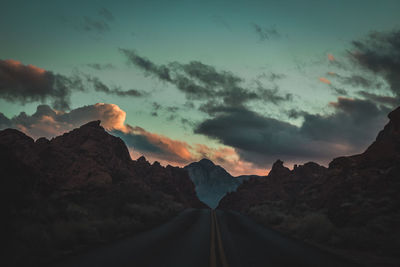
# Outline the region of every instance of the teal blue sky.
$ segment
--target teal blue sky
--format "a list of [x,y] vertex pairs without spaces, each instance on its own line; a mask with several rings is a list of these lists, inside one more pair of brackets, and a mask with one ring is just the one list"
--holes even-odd
[[[354,68],[342,68],[336,63],[347,64],[349,51],[353,50],[352,41],[364,38],[371,32],[389,32],[400,28],[400,2],[395,0],[372,1],[323,1],[319,0],[297,1],[278,0],[262,1],[170,1],[30,1],[2,1],[0,21],[0,60],[10,59],[19,61],[24,65],[30,64],[54,73],[69,77],[73,75],[92,75],[111,88],[117,87],[123,90],[135,89],[143,93],[142,97],[119,96],[89,89],[83,92],[71,92],[71,106],[65,112],[87,105],[92,105],[99,102],[116,104],[127,113],[126,123],[172,139],[184,141],[191,145],[203,144],[216,149],[227,147],[235,149],[240,159],[251,164],[245,171],[268,168],[272,162],[266,159],[264,166],[237,150],[243,148],[236,147],[218,137],[196,131],[196,126],[213,116],[199,109],[205,100],[191,100],[173,83],[161,80],[130,62],[120,49],[129,49],[159,66],[173,62],[185,64],[195,60],[214,67],[219,71],[227,71],[243,79],[242,86],[247,89],[260,84],[267,88],[275,88],[282,96],[291,94],[291,101],[283,101],[278,104],[260,100],[245,104],[246,108],[262,116],[279,120],[301,128],[304,118],[300,116],[289,116],[288,110],[296,110],[324,116],[333,112],[331,103],[342,97],[353,99],[359,97],[360,85],[336,85],[327,72],[353,76]],[[22,112],[33,114],[39,104],[52,104],[48,100],[23,103],[0,97],[0,112],[10,119]],[[110,66],[98,71],[87,65],[96,63]],[[392,91],[386,89],[378,94],[389,97],[397,97]],[[383,78],[374,76],[374,80],[383,83],[382,88],[388,88],[389,84]],[[340,95],[334,89],[346,89],[347,94]],[[304,161],[312,157],[295,156],[296,160]],[[281,76],[277,79],[269,79],[271,72]],[[156,112],[155,103],[163,107]],[[261,29],[266,35],[257,31],[257,26]],[[331,84],[321,81],[325,77]],[[357,73],[365,73],[361,69]],[[373,89],[368,92],[377,93]]]

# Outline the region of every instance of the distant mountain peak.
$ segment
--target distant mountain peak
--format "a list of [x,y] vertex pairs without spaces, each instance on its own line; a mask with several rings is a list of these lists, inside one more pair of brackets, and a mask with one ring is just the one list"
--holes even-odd
[[80,127],[81,128],[89,128],[87,127],[96,128],[100,128],[104,129],[102,128],[104,127],[100,126],[101,122],[100,120],[94,120],[96,121],[92,121],[85,124]]
[[203,165],[212,166],[216,166],[212,161],[206,158],[201,159],[198,163],[199,163]]
[[209,207],[214,208],[218,205],[219,201],[226,193],[230,192],[235,191],[238,186],[245,180],[249,179],[249,176],[242,176],[239,178],[235,178],[230,174],[222,167],[213,163],[212,161],[206,158],[204,158],[197,162],[194,162],[184,167],[188,172],[191,179],[194,183],[196,187],[196,191],[198,196],[200,200],[207,204]]

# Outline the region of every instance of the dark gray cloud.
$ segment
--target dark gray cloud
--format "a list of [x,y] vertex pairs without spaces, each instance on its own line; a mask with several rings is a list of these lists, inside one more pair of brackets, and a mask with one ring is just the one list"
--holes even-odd
[[113,64],[109,63],[104,64],[96,63],[91,63],[87,64],[87,66],[93,69],[98,70],[108,70],[115,69],[115,66]]
[[273,25],[269,27],[261,27],[260,25],[253,23],[252,22],[252,26],[254,30],[258,36],[260,41],[262,41],[269,40],[274,38],[278,38],[281,36],[279,32],[277,31],[276,26],[277,25]]
[[60,109],[68,109],[70,102],[70,95],[72,91],[83,91],[83,86],[82,81],[76,76],[68,77],[38,68],[32,65],[24,65],[18,61],[10,60],[0,60],[0,98],[4,99],[11,102],[18,102],[23,104],[36,101],[43,102],[50,100],[55,108]]
[[32,65],[24,65],[18,61],[10,60],[0,60],[0,98],[10,102],[16,102],[24,104],[34,102],[50,102],[54,108],[61,110],[66,110],[70,108],[70,97],[73,92],[80,91],[84,91],[88,88],[92,87],[96,91],[119,96],[141,97],[148,94],[144,92],[133,89],[127,90],[123,90],[119,87],[111,88],[99,80],[99,78],[90,76],[82,73],[76,73],[70,77],[66,76],[41,69]]
[[213,21],[216,25],[221,26],[230,31],[232,31],[232,27],[230,25],[223,17],[216,15],[215,15],[211,17]]
[[376,94],[363,91],[358,91],[357,93],[361,96],[362,96],[366,99],[373,101],[373,102],[382,104],[387,105],[390,107],[394,108],[400,105],[400,99],[397,97],[388,96],[378,95]]
[[109,9],[103,7],[98,11],[99,12],[97,13],[105,19],[109,21],[114,21],[115,19],[115,18]]
[[387,81],[390,86],[390,90],[397,96],[400,97],[400,30],[389,32],[373,32],[370,34],[365,39],[352,42],[353,48],[349,53],[352,58],[357,64],[365,69],[382,76]]
[[366,148],[367,145],[374,140],[378,132],[383,126],[387,120],[386,117],[391,110],[386,107],[379,106],[368,100],[345,98],[338,98],[338,101],[329,104],[334,108],[334,113],[329,115],[309,114],[304,115],[304,121],[301,127],[301,133],[306,136],[314,140],[326,141],[334,144],[338,144],[360,148]]
[[257,76],[258,79],[264,78],[271,82],[276,82],[274,81],[280,80],[286,78],[286,75],[281,73],[278,73],[271,72],[267,73],[263,73]]
[[147,74],[152,75],[158,78],[163,81],[167,81],[170,82],[172,81],[169,73],[169,69],[164,65],[159,66],[155,64],[148,59],[144,57],[139,56],[135,51],[126,49],[122,49],[120,48],[119,50],[122,54],[126,56],[128,60],[128,62],[138,67],[146,72]]
[[353,74],[348,76],[344,76],[337,73],[332,72],[328,72],[328,75],[336,80],[343,85],[347,85],[355,87],[361,87],[367,89],[374,89],[379,88],[383,85],[382,84],[373,80],[369,77],[368,78],[363,76],[359,74]]
[[153,117],[157,117],[158,116],[158,112],[163,108],[162,105],[157,102],[153,102],[152,105],[152,109],[151,114]]
[[145,71],[146,74],[157,78],[162,81],[170,83],[174,85],[182,92],[183,92],[188,100],[197,100],[210,102],[225,106],[240,106],[252,101],[258,101],[262,100],[276,104],[283,101],[291,101],[291,95],[281,95],[277,87],[272,89],[266,88],[258,81],[256,88],[247,88],[243,86],[244,80],[236,75],[228,71],[221,71],[212,66],[203,63],[198,61],[192,61],[186,64],[182,64],[177,62],[173,62],[166,65],[158,65],[146,58],[138,55],[134,50],[121,49],[120,50],[128,59],[130,63]]
[[159,103],[157,102],[153,102],[152,105],[152,110],[150,114],[155,117],[161,115],[159,114],[167,116],[167,120],[171,120],[169,121],[176,119],[178,116],[177,112],[180,110],[180,107],[174,106],[163,106]]
[[347,96],[348,94],[348,92],[343,88],[339,88],[331,84],[329,84],[329,88],[336,94],[334,95],[343,96]]
[[115,95],[123,97],[123,96],[140,97],[146,95],[145,93],[134,89],[127,90],[123,90],[118,87],[116,88],[111,88],[103,83],[99,78],[86,75],[86,77],[87,81],[91,84],[95,91],[100,92],[107,93],[105,94]]
[[200,123],[195,130],[195,133],[202,134],[218,140],[222,143],[235,148],[243,159],[262,166],[278,158],[291,161],[296,160],[317,160],[321,162],[325,162],[335,156],[360,152],[368,146],[374,139],[379,129],[383,127],[389,109],[381,106],[377,106],[372,102],[368,100],[339,98],[337,102],[332,103],[333,113],[326,115],[312,114],[302,111],[292,110],[291,117],[303,117],[304,121],[301,126],[296,126],[289,123],[272,118],[263,116],[247,109],[240,108],[220,110],[215,116]]
[[111,11],[103,7],[103,8],[99,9],[97,13],[98,13],[98,16],[83,16],[79,23],[74,26],[78,30],[96,34],[99,35],[103,34],[108,31],[110,31],[110,22],[114,22],[115,18],[111,12]]
[[81,28],[82,29],[85,31],[90,32],[94,32],[100,34],[102,34],[110,30],[110,28],[109,24],[105,21],[101,19],[91,18],[93,17],[84,16],[82,21]]

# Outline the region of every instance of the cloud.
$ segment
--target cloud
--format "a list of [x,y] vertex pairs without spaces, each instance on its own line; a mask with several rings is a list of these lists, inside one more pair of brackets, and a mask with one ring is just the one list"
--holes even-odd
[[386,116],[389,111],[388,108],[377,106],[369,100],[339,98],[337,102],[331,103],[333,113],[325,115],[311,114],[304,112],[295,112],[296,117],[302,116],[304,120],[302,125],[298,126],[269,117],[263,116],[247,109],[236,109],[226,110],[211,118],[200,123],[195,130],[196,133],[205,135],[211,138],[219,140],[222,144],[232,147],[237,151],[241,159],[258,165],[262,167],[278,158],[291,162],[313,160],[324,163],[336,156],[361,152],[369,143],[373,141],[378,130],[382,128],[386,120]]
[[331,81],[326,78],[322,77],[320,77],[319,80],[320,81],[323,83],[327,84],[331,84]]
[[396,97],[379,95],[376,94],[363,91],[358,91],[357,93],[361,96],[362,96],[366,99],[373,101],[373,102],[382,104],[387,105],[392,108],[394,108],[400,105],[400,99]]
[[111,12],[111,11],[103,7],[103,8],[99,9],[97,13],[98,13],[98,16],[94,17],[90,16],[83,16],[83,17],[79,23],[79,24],[75,25],[76,30],[82,30],[86,32],[88,32],[95,33],[99,35],[103,34],[108,31],[110,31],[110,25],[109,23],[114,21],[116,19],[115,18]]
[[355,63],[360,66],[365,70],[367,70],[375,74],[380,75],[387,81],[393,94],[399,97],[400,95],[400,30],[388,32],[372,32],[364,39],[351,42],[353,46],[349,54]]
[[212,16],[211,17],[212,20],[216,25],[221,26],[230,31],[232,31],[232,27],[231,26],[223,17],[216,15]]
[[66,112],[55,110],[47,105],[39,105],[35,113],[28,115],[23,112],[16,116],[10,119],[0,112],[0,129],[9,128],[17,128],[35,139],[42,137],[51,138],[62,134],[93,120],[101,120],[101,125],[112,134],[121,138],[127,145],[133,158],[144,155],[151,161],[158,161],[164,164],[169,164],[183,166],[192,162],[197,161],[204,157],[210,158],[217,163],[222,165],[235,174],[258,173],[265,173],[266,171],[255,167],[252,163],[240,160],[238,155],[234,149],[225,147],[211,148],[203,144],[199,144],[191,145],[183,141],[173,139],[163,135],[149,132],[138,126],[132,126],[126,123],[126,112],[115,104],[97,103],[98,104],[85,106]]
[[33,65],[25,65],[18,61],[12,60],[0,60],[0,98],[10,102],[17,102],[23,104],[34,102],[39,102],[43,103],[49,100],[54,108],[67,111],[70,107],[70,97],[73,92],[80,91],[84,91],[88,88],[92,87],[95,91],[118,96],[123,97],[127,96],[132,97],[139,97],[147,95],[145,92],[133,89],[127,90],[123,90],[119,87],[111,88],[99,80],[99,78],[81,73],[77,73],[72,76],[66,76],[48,71]]
[[115,66],[113,64],[109,63],[104,64],[96,63],[91,63],[87,64],[87,66],[93,69],[101,71],[99,70],[110,70],[115,68]]
[[133,89],[127,90],[123,90],[119,87],[115,88],[111,88],[106,85],[102,82],[96,77],[92,77],[86,74],[86,78],[90,85],[91,84],[95,91],[113,95],[121,96],[122,97],[127,96],[136,97],[140,97],[146,95],[146,93]]
[[253,23],[252,22],[252,26],[254,30],[258,36],[260,41],[262,41],[269,40],[273,38],[278,38],[281,36],[279,32],[277,30],[275,25],[270,26],[269,28],[265,27],[261,27],[260,25]]
[[334,85],[330,84],[330,88],[336,95],[343,96],[347,96],[348,94],[348,93],[345,89],[336,87],[337,86],[332,86]]
[[82,81],[77,77],[68,77],[48,71],[32,65],[23,65],[21,62],[13,60],[0,60],[0,98],[4,99],[11,102],[18,102],[23,104],[38,101],[43,102],[47,100],[50,100],[55,108],[62,109],[69,109],[70,95],[72,91],[82,91],[83,89]]
[[328,74],[340,83],[344,85],[349,85],[353,87],[361,87],[365,89],[374,88],[380,88],[381,84],[377,82],[372,81],[371,79],[363,76],[359,74],[352,74],[348,76],[344,76],[337,73],[332,72],[328,72]]
[[169,70],[165,65],[161,65],[159,66],[152,62],[148,59],[144,57],[139,56],[135,51],[126,49],[122,49],[120,48],[119,50],[122,54],[126,56],[128,60],[128,62],[138,67],[143,70],[147,73],[153,75],[163,81],[167,81],[170,82],[172,81],[170,75]]
[[102,7],[98,12],[98,14],[104,18],[105,19],[109,21],[114,21],[115,19],[113,15],[109,9]]
[[134,50],[120,49],[120,52],[127,57],[129,63],[141,69],[148,75],[150,75],[162,81],[175,85],[177,89],[184,93],[188,100],[194,100],[205,101],[209,104],[217,104],[227,106],[234,106],[243,105],[251,101],[266,101],[276,104],[283,101],[291,101],[291,94],[281,95],[277,87],[272,88],[264,88],[261,82],[257,82],[255,88],[248,88],[243,86],[244,80],[231,72],[218,70],[214,67],[198,61],[192,61],[186,64],[182,64],[178,62],[172,62],[167,65],[158,65],[146,58],[138,55]]
[[80,126],[85,123],[95,120],[101,120],[103,127],[109,130],[113,130],[117,129],[121,131],[127,131],[126,127],[124,123],[127,114],[116,105],[99,103],[94,105],[85,106],[66,112],[53,109],[47,105],[39,105],[35,113],[31,115],[28,115],[24,112],[10,119],[7,126],[1,127],[4,128],[9,127],[18,129],[30,136],[34,138],[45,137],[50,138],[64,133]]
[[84,16],[83,19],[81,26],[81,29],[88,32],[94,32],[100,34],[102,34],[110,30],[110,26],[109,25],[106,21],[99,19],[91,18],[93,17]]
[[132,148],[149,157],[170,162],[185,164],[194,160],[193,156],[190,150],[191,146],[185,142],[171,139],[165,136],[149,132],[140,127],[134,127],[128,126],[128,132],[116,131],[112,131],[111,133],[119,137],[125,141],[128,146]]
[[276,80],[280,80],[286,77],[286,75],[281,73],[270,72],[267,74],[268,73],[263,73],[256,78],[260,78],[258,79],[263,78],[264,78],[271,82],[275,82]]

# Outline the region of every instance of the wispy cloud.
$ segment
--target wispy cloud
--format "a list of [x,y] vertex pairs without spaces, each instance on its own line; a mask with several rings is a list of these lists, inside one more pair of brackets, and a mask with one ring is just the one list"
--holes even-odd
[[255,32],[258,36],[260,41],[264,41],[272,39],[281,37],[281,35],[276,28],[276,25],[274,25],[267,27],[263,27],[255,23],[253,23],[251,24]]

